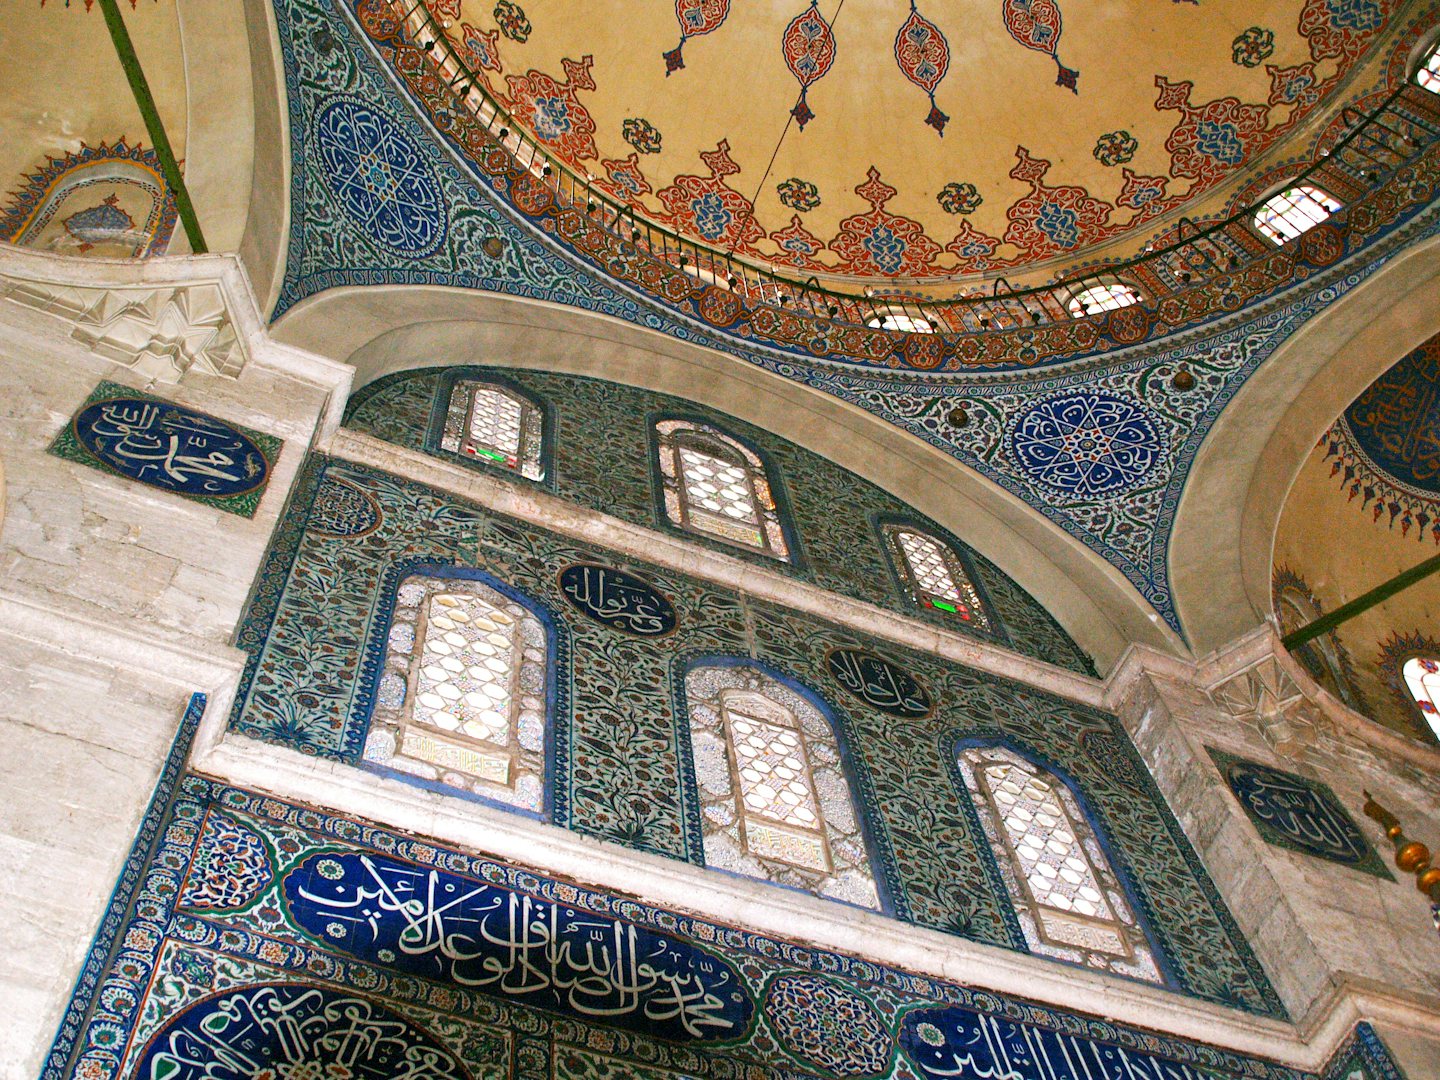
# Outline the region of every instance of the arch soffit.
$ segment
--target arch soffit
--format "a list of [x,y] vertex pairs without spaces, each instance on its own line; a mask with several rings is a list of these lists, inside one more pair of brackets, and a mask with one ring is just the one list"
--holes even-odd
[[1025,503],[938,450],[857,407],[719,353],[606,317],[545,303],[447,287],[385,286],[331,290],[300,303],[271,328],[277,341],[346,360],[355,366],[357,387],[392,372],[444,363],[471,363],[585,375],[670,394],[723,411],[828,458],[883,488],[964,539],[1028,590],[1069,631],[1104,671],[1134,641],[1177,654],[1185,647],[1114,568]]
[[1404,355],[1440,331],[1440,237],[1404,252],[1303,326],[1240,388],[1202,444],[1181,499],[1168,556],[1176,608],[1198,655],[1220,648],[1252,629],[1271,613],[1271,570],[1274,546],[1285,501],[1302,467],[1322,435],[1354,398]]

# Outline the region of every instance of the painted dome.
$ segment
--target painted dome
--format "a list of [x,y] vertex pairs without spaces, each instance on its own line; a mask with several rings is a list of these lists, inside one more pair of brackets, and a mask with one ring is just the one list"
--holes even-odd
[[789,273],[861,281],[922,281],[1043,266],[1068,267],[1095,257],[1130,255],[1185,215],[1215,215],[1240,188],[1299,149],[1305,120],[1331,114],[1356,71],[1373,57],[1393,24],[1394,0],[1208,0],[1204,2],[1011,0],[980,6],[947,0],[807,0],[744,6],[725,0],[653,0],[625,11],[548,0],[425,0],[431,12],[491,97],[555,160],[646,220],[710,248]]

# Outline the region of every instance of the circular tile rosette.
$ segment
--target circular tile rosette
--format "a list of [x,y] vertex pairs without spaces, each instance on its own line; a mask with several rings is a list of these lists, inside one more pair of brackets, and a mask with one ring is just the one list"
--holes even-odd
[[1074,498],[1087,499],[1102,497],[1137,487],[1155,470],[1165,455],[1166,443],[1162,423],[1140,403],[1118,395],[1099,392],[1078,392],[1056,396],[1036,403],[1012,422],[1007,445],[1012,462],[1028,477],[1049,488]]
[[433,253],[444,239],[446,228],[442,194],[434,172],[416,144],[389,115],[349,98],[335,98],[319,112],[314,126],[317,157],[326,182],[346,214],[370,239],[398,254],[419,258]]
[[762,1008],[769,1026],[782,1047],[797,1060],[821,1070],[825,1075],[841,1077],[878,1075],[887,1069],[893,1050],[893,1039],[884,1021],[872,1005],[858,994],[827,980],[812,975],[782,975],[772,980]]

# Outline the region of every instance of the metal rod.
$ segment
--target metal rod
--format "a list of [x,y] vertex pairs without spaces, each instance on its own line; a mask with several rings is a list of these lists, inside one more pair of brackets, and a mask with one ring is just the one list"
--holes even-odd
[[1285,636],[1281,641],[1287,650],[1291,650],[1312,640],[1383,602],[1403,590],[1440,570],[1440,553],[1405,571],[1404,571],[1331,612],[1316,619]]
[[162,172],[173,196],[178,214],[193,252],[200,255],[208,251],[196,213],[152,95],[117,4],[117,0],[98,0],[119,60],[127,78],[161,166]]

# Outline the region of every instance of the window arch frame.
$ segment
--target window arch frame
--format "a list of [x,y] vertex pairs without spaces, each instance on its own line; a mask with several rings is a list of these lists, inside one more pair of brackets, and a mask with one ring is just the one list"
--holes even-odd
[[[569,636],[565,624],[546,603],[483,570],[421,558],[396,562],[386,569],[379,591],[379,603],[362,653],[360,677],[349,715],[362,721],[359,747],[350,759],[354,765],[369,772],[443,794],[556,825],[568,826],[570,808],[564,784],[557,783],[559,767],[570,758]],[[426,778],[365,757],[389,650],[389,641],[400,587],[414,575],[446,580],[478,582],[523,608],[539,622],[545,634],[543,685],[542,793],[540,810],[531,810],[435,779]]]
[[[657,521],[662,528],[677,535],[721,546],[721,550],[744,552],[799,569],[805,565],[783,477],[772,456],[751,439],[737,434],[726,422],[700,413],[665,411],[648,414],[645,419],[650,455],[652,491]],[[670,515],[666,500],[667,484],[662,463],[663,441],[668,437],[659,431],[659,424],[677,422],[711,429],[741,452],[752,454],[758,462],[771,495],[774,516],[787,549],[785,554],[776,553],[768,544],[763,547],[729,539],[721,535],[677,522]],[[677,487],[683,492],[683,478],[677,472]],[[757,506],[763,519],[763,508]],[[763,520],[760,531],[764,533]]]
[[[1440,72],[1428,72],[1429,64],[1432,59],[1440,59],[1440,28],[1431,28],[1411,51],[1406,64],[1407,80],[1426,92],[1440,95]],[[1427,72],[1430,76],[1430,85],[1421,78]]]
[[[941,736],[940,743],[955,791],[963,803],[964,815],[987,854],[987,873],[997,889],[997,897],[1006,904],[1006,918],[1015,933],[1016,940],[1027,954],[1145,984],[1173,989],[1184,987],[1176,977],[1161,938],[1156,932],[1147,897],[1136,885],[1127,860],[1121,857],[1112,843],[1104,823],[1084,789],[1067,770],[1056,764],[1052,759],[1009,736],[996,733],[951,731]],[[999,863],[1003,853],[997,851],[985,826],[980,807],[976,805],[959,763],[963,750],[1003,749],[1019,757],[1065,787],[1105,859],[1109,871],[1135,919],[1135,930],[1142,936],[1159,975],[1159,981],[1100,968],[1069,957],[1034,951],[1020,925],[1017,908],[1022,901],[1015,897]],[[1005,836],[1003,857],[1014,859],[1009,840]],[[1032,896],[1023,902],[1036,904]]]
[[[1277,249],[1281,249],[1296,241],[1316,226],[1324,223],[1343,211],[1347,204],[1333,193],[1316,183],[1310,182],[1301,177],[1291,177],[1270,190],[1253,204],[1253,209],[1246,220],[1251,231],[1261,240]],[[1335,209],[1328,211],[1325,217],[1311,223],[1294,235],[1281,239],[1269,234],[1259,224],[1260,215],[1270,209],[1271,202],[1287,195],[1293,191],[1301,191],[1318,204],[1308,193],[1313,191],[1337,204]]]
[[[437,383],[437,388],[424,438],[424,448],[426,452],[494,475],[555,489],[556,414],[550,402],[495,369],[467,364],[445,367]],[[445,429],[456,387],[463,382],[476,382],[490,385],[537,412],[539,426],[538,447],[539,479],[526,475],[520,466],[513,467],[443,448]],[[412,369],[417,373],[425,369]]]
[[[703,652],[676,656],[671,665],[673,708],[677,723],[677,751],[682,763],[683,814],[688,859],[715,872],[724,873],[746,881],[754,881],[902,919],[909,918],[888,837],[876,808],[876,796],[867,771],[851,750],[852,742],[848,716],[807,684],[771,664],[753,657]],[[693,726],[687,680],[696,669],[707,668],[748,668],[793,692],[819,713],[827,724],[839,755],[839,770],[842,775],[877,896],[876,908],[861,907],[842,899],[824,896],[796,886],[750,875],[706,863],[704,853],[704,829],[693,739]],[[732,766],[731,783],[736,784]]]
[[[1010,636],[990,597],[967,546],[947,530],[913,516],[883,513],[872,516],[872,524],[898,594],[913,605],[917,612],[940,621],[939,625],[963,627],[964,631],[1008,647],[1011,643]],[[969,583],[979,599],[981,609],[989,624],[988,630],[973,622],[958,620],[940,610],[928,610],[918,599],[918,584],[912,582],[912,573],[889,537],[891,531],[908,531],[921,534],[939,543],[957,560]]]

